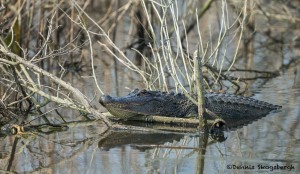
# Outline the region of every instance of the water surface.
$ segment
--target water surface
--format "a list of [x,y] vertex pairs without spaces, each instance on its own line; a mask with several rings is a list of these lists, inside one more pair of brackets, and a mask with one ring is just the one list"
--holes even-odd
[[[43,134],[33,135],[13,136],[2,138],[1,143],[1,170],[7,170],[19,172],[64,173],[189,173],[195,173],[202,170],[206,173],[267,173],[271,170],[270,166],[293,166],[291,171],[286,170],[274,169],[274,173],[296,173],[300,171],[300,136],[299,119],[300,94],[299,83],[291,81],[293,71],[286,71],[280,76],[267,82],[262,88],[254,92],[254,98],[278,104],[284,106],[280,112],[270,114],[250,124],[234,130],[224,132],[224,137],[214,137],[210,135],[207,139],[207,146],[203,147],[205,140],[204,134],[196,131],[188,132],[172,132],[168,131],[152,133],[133,131],[106,131],[100,122],[89,122],[70,127],[68,131],[55,133],[48,135]],[[237,167],[246,167],[246,169],[237,169]],[[260,170],[258,166],[266,168]],[[12,154],[13,147],[16,148]],[[204,153],[203,148],[207,149]]]

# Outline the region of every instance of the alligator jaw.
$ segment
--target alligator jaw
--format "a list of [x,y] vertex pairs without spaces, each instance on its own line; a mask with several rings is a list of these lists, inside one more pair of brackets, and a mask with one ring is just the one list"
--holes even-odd
[[103,106],[105,107],[107,103],[112,102],[112,97],[108,95],[102,95],[99,100],[99,103]]
[[[126,119],[132,117],[141,115],[139,113],[133,112],[129,110],[128,110],[121,108],[125,106],[125,105],[119,102],[118,98],[109,96],[110,95],[102,95],[99,100],[99,103],[104,107],[113,115],[119,118]],[[119,104],[116,104],[117,103]]]

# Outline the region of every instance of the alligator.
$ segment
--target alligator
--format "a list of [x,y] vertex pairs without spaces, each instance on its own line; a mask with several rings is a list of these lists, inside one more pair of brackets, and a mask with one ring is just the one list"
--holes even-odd
[[[126,119],[137,116],[146,115],[156,115],[170,117],[181,117],[181,118],[198,116],[198,107],[182,93],[167,92],[142,90],[136,89],[127,95],[122,97],[112,97],[108,95],[104,95],[100,97],[99,102],[103,106],[113,115],[119,118]],[[282,107],[248,97],[225,93],[207,92],[205,94],[205,108],[209,111],[220,117],[222,119],[228,124],[233,123],[238,124],[236,123],[244,124],[250,121],[253,121],[266,115],[274,110],[278,110]],[[216,119],[213,115],[205,113],[204,115],[208,119]]]

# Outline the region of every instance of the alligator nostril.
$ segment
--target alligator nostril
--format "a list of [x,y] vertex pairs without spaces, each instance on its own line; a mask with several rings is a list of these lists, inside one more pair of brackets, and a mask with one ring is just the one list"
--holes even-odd
[[102,95],[99,100],[99,103],[104,106],[105,106],[105,104],[111,101],[112,97],[108,95]]

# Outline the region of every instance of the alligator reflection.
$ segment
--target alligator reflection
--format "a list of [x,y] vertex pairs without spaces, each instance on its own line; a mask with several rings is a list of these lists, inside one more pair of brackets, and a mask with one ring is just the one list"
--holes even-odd
[[188,132],[185,131],[184,133],[178,131],[183,131],[182,127],[177,127],[163,126],[155,124],[151,124],[153,132],[146,131],[126,130],[110,130],[110,132],[106,134],[106,136],[98,142],[98,147],[102,150],[108,151],[112,148],[120,147],[128,145],[133,148],[142,151],[159,147],[162,148],[172,148],[189,149],[192,147],[182,147],[168,146],[164,143],[171,143],[175,141],[178,142],[186,136],[192,137],[196,137],[209,136],[211,141],[207,144],[212,144],[216,142],[222,142],[226,140],[225,136],[223,131],[219,131],[208,133],[199,133],[197,128],[187,128]]
[[156,133],[142,132],[122,131],[111,131],[106,138],[103,139],[99,141],[98,146],[102,148],[101,149],[105,150],[109,150],[111,148],[118,147],[131,144],[130,145],[133,147],[137,147],[136,148],[142,151],[143,151],[149,148],[140,147],[139,149],[139,145],[154,145],[163,144],[167,142],[180,141],[184,136],[183,134],[169,133]]

